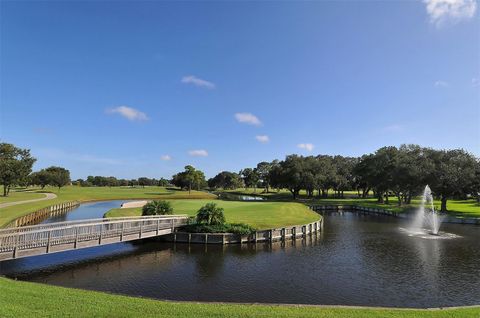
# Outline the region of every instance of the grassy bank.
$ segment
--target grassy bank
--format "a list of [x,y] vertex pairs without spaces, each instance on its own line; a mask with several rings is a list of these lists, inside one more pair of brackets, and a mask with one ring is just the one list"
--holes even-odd
[[[317,213],[311,211],[304,205],[299,203],[279,202],[253,202],[225,201],[217,200],[216,203],[225,210],[224,214],[228,222],[235,223],[246,223],[258,229],[265,229],[290,225],[297,225],[309,223],[318,220],[319,216]],[[174,214],[187,214],[191,216],[195,216],[200,207],[213,200],[172,200],[171,203],[174,210]],[[141,215],[141,208],[127,208],[125,209],[112,209],[106,213],[106,217],[135,216]]]
[[12,191],[8,198],[9,202],[28,200],[37,197],[29,197],[33,195],[40,197],[45,197],[38,192],[51,192],[57,195],[57,199],[21,204],[0,209],[0,228],[17,218],[37,210],[51,205],[73,200],[84,201],[110,200],[121,199],[153,199],[157,198],[174,199],[215,199],[214,195],[204,192],[192,191],[191,195],[186,191],[181,191],[177,189],[158,187],[133,188],[129,187],[82,187],[68,186],[59,190],[56,188],[48,187],[42,190],[38,189],[27,192],[18,192]]
[[[410,212],[415,210],[420,204],[420,199],[413,199],[411,204],[399,206],[398,199],[391,197],[388,204],[379,204],[376,199],[372,198],[362,199],[325,199],[303,200],[305,203],[312,204],[322,204],[326,205],[331,204],[356,205],[377,208],[380,208],[397,212]],[[480,204],[478,204],[476,200],[448,200],[448,214],[458,217],[480,217]],[[434,204],[436,211],[440,210],[440,201],[435,200]]]
[[0,196],[0,204],[3,203],[15,202],[34,199],[39,199],[45,197],[45,195],[44,194],[33,191],[34,192],[28,191],[11,191],[9,196],[5,197],[4,196]]
[[[411,204],[407,205],[398,206],[398,199],[395,197],[389,197],[389,204],[381,204],[377,203],[377,199],[372,197],[366,198],[358,198],[357,193],[353,191],[348,191],[344,192],[345,198],[342,199],[330,197],[326,198],[308,198],[305,192],[301,191],[298,201],[308,204],[313,204],[334,205],[338,204],[351,205],[353,204],[363,206],[375,208],[381,208],[397,212],[407,212],[416,209],[420,203],[420,198],[413,199]],[[448,214],[458,217],[480,217],[480,204],[474,199],[468,200],[448,200],[447,204]],[[292,196],[290,192],[286,190],[282,190],[278,192],[274,191],[266,193],[262,193],[263,189],[238,189],[236,190],[229,190],[224,192],[241,195],[255,195],[263,197],[271,201],[292,201]],[[434,206],[439,211],[441,202],[438,200],[434,200]]]
[[141,317],[197,318],[206,317],[226,317],[231,318],[244,317],[313,317],[319,318],[334,317],[339,318],[354,317],[358,318],[377,317],[414,318],[448,318],[478,317],[480,313],[480,307],[475,307],[455,309],[433,310],[383,309],[302,306],[221,304],[158,301],[149,299],[136,298],[90,291],[86,291],[32,283],[15,281],[0,277],[0,317]]

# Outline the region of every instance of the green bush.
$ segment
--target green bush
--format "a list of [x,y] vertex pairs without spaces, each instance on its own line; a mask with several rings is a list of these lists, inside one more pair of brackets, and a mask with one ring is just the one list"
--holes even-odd
[[214,225],[221,225],[225,223],[224,209],[216,205],[216,203],[211,202],[202,207],[198,210],[196,220],[197,224]]
[[241,223],[228,223],[227,226],[228,227],[227,232],[232,233],[246,235],[254,233],[256,230],[256,229],[247,224]]
[[149,202],[143,206],[142,210],[142,214],[143,216],[154,215],[169,215],[173,214],[173,209],[170,202],[162,200],[156,200]]

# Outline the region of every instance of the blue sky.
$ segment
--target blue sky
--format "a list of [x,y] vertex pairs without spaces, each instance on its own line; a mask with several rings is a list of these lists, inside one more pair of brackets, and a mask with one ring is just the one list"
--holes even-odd
[[75,178],[93,175],[168,177],[190,163],[211,176],[222,170],[236,171],[264,160],[282,159],[287,154],[338,154],[356,156],[373,151],[381,146],[414,143],[437,148],[463,148],[480,156],[480,24],[477,3],[471,0],[429,0],[386,2],[113,2],[109,1],[69,2],[1,2],[1,114],[1,140],[30,148],[38,159],[35,170],[54,164],[67,167]]

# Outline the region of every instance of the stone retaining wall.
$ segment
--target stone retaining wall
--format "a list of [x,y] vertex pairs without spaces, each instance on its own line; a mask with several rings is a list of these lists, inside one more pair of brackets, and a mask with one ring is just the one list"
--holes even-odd
[[283,240],[289,240],[317,233],[323,229],[323,218],[315,222],[303,225],[291,226],[266,230],[258,231],[249,235],[245,235],[229,233],[191,233],[178,231],[174,233],[160,237],[160,240],[169,242],[186,243],[219,244],[237,244],[246,243],[267,242],[271,242]]
[[20,217],[16,219],[9,223],[6,227],[19,227],[38,223],[50,217],[63,214],[80,205],[79,201],[69,201],[71,202],[66,202],[46,207],[28,214]]

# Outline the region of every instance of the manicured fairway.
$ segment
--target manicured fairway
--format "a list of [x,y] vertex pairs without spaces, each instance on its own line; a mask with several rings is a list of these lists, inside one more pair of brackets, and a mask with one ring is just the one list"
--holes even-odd
[[[328,205],[330,204],[335,205],[339,204],[348,205],[357,205],[375,208],[380,208],[398,212],[413,212],[420,204],[420,199],[416,199],[412,200],[412,204],[408,205],[398,206],[397,199],[392,197],[390,200],[389,204],[379,204],[376,199],[372,198],[362,199],[319,199],[304,201],[302,201],[308,204],[319,204]],[[474,200],[448,200],[447,204],[448,214],[458,217],[480,217],[480,205]],[[436,211],[440,210],[440,201],[434,199],[434,204]]]
[[[188,199],[217,198],[213,195],[205,192],[194,191],[190,194],[186,191],[181,191],[174,189],[159,187],[132,188],[130,187],[83,187],[69,186],[59,190],[56,188],[48,187],[43,190],[57,194],[57,199],[22,204],[0,209],[0,228],[16,218],[45,207],[63,202],[75,200],[82,201],[114,200],[117,199],[152,199],[156,198],[177,199],[190,198]],[[19,200],[26,200],[26,198],[11,192],[12,197],[17,198],[12,201]],[[40,197],[45,196],[41,193]]]
[[474,307],[455,309],[431,310],[379,309],[336,307],[265,305],[227,304],[159,301],[148,299],[131,297],[45,285],[25,282],[15,281],[0,277],[0,317],[27,317],[154,317],[185,318],[220,317],[230,318],[243,317],[267,317],[290,318],[294,317],[313,318],[345,318],[349,317],[362,318],[378,317],[393,318],[463,318],[480,316],[480,307]]
[[[311,211],[304,205],[299,203],[277,202],[248,202],[212,200],[172,200],[171,202],[174,210],[174,214],[186,214],[194,216],[200,207],[210,202],[215,202],[219,206],[224,208],[227,222],[236,223],[246,223],[258,229],[265,229],[290,225],[298,225],[313,222],[319,219],[319,215]],[[127,209],[112,209],[105,215],[109,217],[130,216],[134,216],[141,215],[141,208],[129,208]]]
[[[389,197],[389,204],[381,204],[377,203],[377,199],[372,197],[366,198],[358,198],[356,191],[345,191],[343,199],[329,197],[320,199],[316,196],[313,198],[308,198],[303,190],[301,191],[298,201],[308,204],[315,204],[334,205],[339,204],[350,205],[354,204],[364,206],[387,209],[397,212],[407,212],[418,207],[420,203],[420,199],[418,198],[412,200],[412,204],[399,207],[397,197]],[[475,199],[471,199],[467,200],[448,200],[447,205],[448,213],[457,217],[480,217],[480,205]],[[278,192],[272,190],[270,193],[262,193],[263,189],[258,189],[254,193],[254,189],[248,188],[250,189],[243,189],[229,190],[224,192],[236,194],[255,195],[268,198],[268,200],[281,201],[292,201],[292,194],[287,190],[282,190]],[[439,211],[441,203],[439,200],[434,200],[434,206]],[[329,195],[333,195],[331,191]]]

